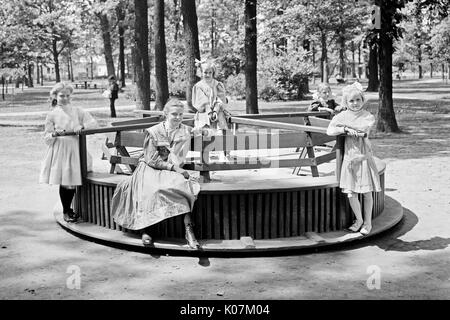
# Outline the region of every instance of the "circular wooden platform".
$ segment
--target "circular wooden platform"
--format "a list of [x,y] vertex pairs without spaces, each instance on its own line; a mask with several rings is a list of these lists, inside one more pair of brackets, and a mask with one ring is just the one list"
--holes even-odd
[[[346,195],[342,194],[334,174],[334,165],[321,167],[321,176],[317,177],[292,175],[292,169],[270,169],[215,172],[212,176],[212,181],[201,185],[201,190],[192,214],[195,224],[195,232],[202,246],[202,252],[262,252],[309,248],[346,242],[364,238],[360,233],[350,233],[344,230],[352,223],[353,218]],[[60,225],[78,235],[107,244],[125,246],[131,249],[144,249],[139,236],[136,232],[126,230],[115,224],[110,213],[110,203],[116,185],[122,179],[128,179],[126,175],[96,173],[89,175],[85,184],[77,190],[75,201],[75,210],[81,213],[83,222],[69,224],[62,220],[62,213],[55,209],[55,217]],[[374,194],[373,221],[373,230],[369,237],[390,228],[400,221],[403,214],[401,206],[393,200],[385,197],[384,190],[384,178],[385,166],[383,162],[376,159],[383,191]],[[182,215],[159,223],[152,228],[152,235],[155,240],[153,249],[159,249],[171,251],[193,251],[186,246]]]
[[62,218],[61,208],[55,209],[55,217],[57,222],[64,228],[79,236],[107,245],[117,246],[132,250],[153,252],[154,249],[169,252],[182,252],[191,254],[216,253],[266,253],[271,252],[276,253],[294,250],[309,249],[346,243],[355,241],[374,236],[395,226],[403,218],[403,209],[400,203],[389,197],[386,197],[384,209],[380,215],[373,219],[373,227],[372,231],[369,235],[364,236],[359,233],[354,233],[343,230],[320,233],[312,232],[306,232],[304,236],[256,240],[249,240],[244,237],[236,240],[200,240],[202,251],[190,249],[182,239],[160,239],[156,240],[153,247],[144,247],[139,236],[135,234],[127,232],[120,232],[102,227],[88,222],[67,223]]

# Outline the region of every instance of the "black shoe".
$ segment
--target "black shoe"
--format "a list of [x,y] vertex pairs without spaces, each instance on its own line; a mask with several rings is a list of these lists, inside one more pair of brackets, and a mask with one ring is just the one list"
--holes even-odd
[[64,221],[69,222],[76,222],[76,219],[73,218],[70,212],[67,212],[63,213],[63,215]]
[[77,213],[76,213],[71,209],[70,208],[69,215],[74,221],[75,222],[79,219],[80,215]]

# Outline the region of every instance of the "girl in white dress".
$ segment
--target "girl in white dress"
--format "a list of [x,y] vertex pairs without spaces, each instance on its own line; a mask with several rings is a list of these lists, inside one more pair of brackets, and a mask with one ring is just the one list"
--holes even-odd
[[[41,167],[39,182],[54,185],[60,185],[59,192],[61,201],[63,208],[63,215],[66,222],[75,222],[78,217],[71,207],[76,187],[82,184],[79,149],[79,140],[78,135],[74,135],[60,136],[61,133],[72,131],[78,134],[84,129],[97,127],[97,123],[90,114],[79,107],[74,106],[70,104],[70,97],[73,92],[73,87],[65,83],[57,83],[50,92],[52,109],[47,115],[45,122],[44,141],[47,146],[47,151]],[[88,154],[88,171],[92,165],[92,159]]]
[[[327,129],[327,134],[334,136],[342,134],[346,134],[344,155],[342,163],[340,182],[340,188],[342,188],[342,192],[348,194],[349,202],[356,219],[353,224],[349,229],[354,232],[359,232],[364,235],[369,234],[372,228],[372,223],[371,219],[372,215],[373,202],[372,191],[378,192],[381,191],[378,170],[375,163],[371,146],[368,137],[371,128],[375,123],[375,117],[369,112],[363,109],[365,101],[361,85],[357,82],[352,85],[344,87],[343,91],[342,104],[347,109],[333,117]],[[364,198],[364,219],[362,218],[361,205],[358,199],[358,193],[362,193]]]

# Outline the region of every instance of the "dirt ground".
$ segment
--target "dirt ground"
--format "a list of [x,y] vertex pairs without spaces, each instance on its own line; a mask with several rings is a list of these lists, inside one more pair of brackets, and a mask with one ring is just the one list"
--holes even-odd
[[[2,117],[5,112],[13,112],[12,108],[0,110],[0,162],[2,166],[0,173],[0,299],[174,299],[213,300],[246,299],[268,300],[278,299],[450,299],[450,86],[434,79],[420,82],[407,81],[396,82],[394,92],[397,120],[404,133],[398,134],[377,134],[371,139],[377,156],[386,162],[386,194],[402,204],[405,217],[396,227],[380,235],[355,243],[314,252],[296,252],[282,256],[236,258],[161,256],[116,249],[80,239],[59,227],[52,216],[52,210],[59,200],[57,187],[37,184],[39,169],[45,150],[41,135],[42,125],[21,124],[20,118]],[[376,104],[376,95],[372,94],[368,105],[373,109]],[[80,283],[73,282],[73,275],[79,271]],[[37,116],[32,119],[42,122],[42,117]],[[304,110],[305,103],[298,110]],[[375,273],[380,276],[374,280]]]

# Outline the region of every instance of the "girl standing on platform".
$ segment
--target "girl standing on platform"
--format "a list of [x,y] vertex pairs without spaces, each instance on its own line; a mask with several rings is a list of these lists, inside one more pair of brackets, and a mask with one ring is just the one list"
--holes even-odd
[[203,62],[196,60],[197,67],[201,73],[202,79],[194,85],[192,92],[192,103],[197,112],[194,119],[194,128],[201,128],[206,127],[213,129],[228,130],[227,116],[228,114],[225,108],[227,103],[227,99],[225,95],[225,88],[222,82],[220,82],[215,79],[216,71],[216,65],[211,61],[207,61]]
[[[228,128],[228,121],[230,114],[225,108],[228,101],[226,97],[225,88],[222,82],[215,80],[217,67],[212,60],[202,61],[196,60],[196,64],[201,75],[202,79],[193,86],[192,93],[192,104],[197,111],[194,118],[194,128],[199,129],[205,128],[210,130],[212,135],[225,135]],[[226,161],[230,159],[229,151],[224,152],[225,157],[221,161]],[[217,156],[218,158],[223,154],[220,152]]]
[[[51,89],[50,94],[52,110],[47,115],[45,122],[44,140],[47,146],[47,152],[42,164],[40,173],[39,182],[54,185],[60,185],[59,192],[60,198],[63,208],[63,216],[65,221],[70,222],[75,222],[79,216],[71,209],[71,205],[75,192],[75,187],[82,184],[79,149],[79,142],[78,135],[82,129],[93,128],[97,126],[97,123],[88,112],[79,107],[74,106],[70,104],[70,97],[73,92],[73,87],[65,83],[58,83]],[[77,135],[60,136],[61,133],[74,131]],[[92,159],[88,153],[88,172],[92,166]]]
[[[377,192],[381,191],[378,170],[375,163],[371,146],[368,137],[371,128],[375,122],[375,117],[369,112],[363,109],[365,100],[361,86],[357,81],[354,84],[344,87],[343,91],[342,104],[347,109],[334,117],[331,121],[327,130],[327,134],[334,136],[342,134],[346,134],[345,141],[345,148],[341,171],[340,181],[340,187],[343,191],[342,192],[348,194],[349,202],[356,219],[349,229],[354,232],[359,232],[364,235],[369,234],[372,228],[372,215],[373,201],[372,192]],[[362,193],[364,198],[364,220],[361,211],[361,205],[358,199],[359,193]]]
[[190,212],[192,211],[194,203],[200,190],[200,185],[187,171],[182,168],[190,144],[192,128],[182,124],[184,106],[178,99],[171,99],[165,104],[164,111],[166,120],[146,130],[146,135],[144,143],[144,153],[131,177],[118,183],[112,199],[112,212],[114,220],[121,226],[128,229],[141,231],[143,245],[152,245],[152,239],[148,228],[166,219],[179,215],[184,214],[185,236],[189,246],[194,249],[200,246],[194,235]]

